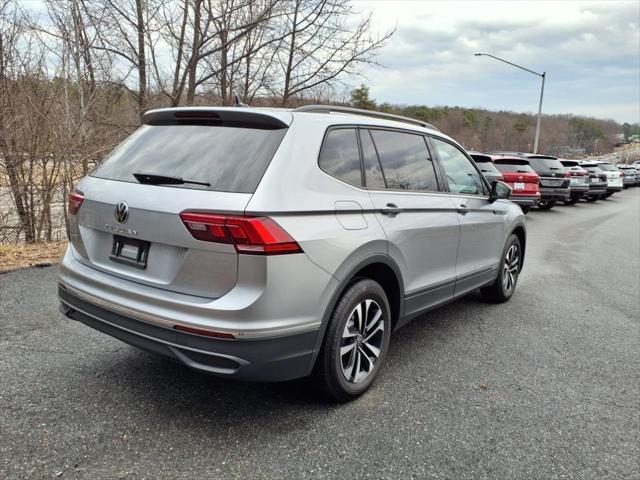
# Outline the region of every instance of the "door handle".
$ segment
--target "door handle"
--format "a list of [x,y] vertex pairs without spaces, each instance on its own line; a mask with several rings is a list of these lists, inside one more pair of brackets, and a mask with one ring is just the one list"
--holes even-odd
[[387,203],[385,208],[383,208],[380,210],[382,214],[392,216],[394,216],[402,212],[402,209],[397,206],[396,204],[392,203]]
[[469,211],[469,209],[465,206],[467,205],[462,204],[456,209],[458,213],[462,215],[466,215]]

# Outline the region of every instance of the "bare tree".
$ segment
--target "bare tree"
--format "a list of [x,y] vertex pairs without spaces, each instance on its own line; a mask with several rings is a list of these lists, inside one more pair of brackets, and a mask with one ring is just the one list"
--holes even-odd
[[282,104],[286,105],[289,99],[320,86],[333,84],[345,76],[358,76],[360,72],[359,68],[365,65],[375,63],[375,55],[393,33],[392,31],[376,36],[371,34],[371,14],[365,17],[352,27],[350,22],[356,14],[348,0],[293,0],[287,13],[284,27],[287,34],[286,47],[281,49],[278,57],[283,78],[281,96]]

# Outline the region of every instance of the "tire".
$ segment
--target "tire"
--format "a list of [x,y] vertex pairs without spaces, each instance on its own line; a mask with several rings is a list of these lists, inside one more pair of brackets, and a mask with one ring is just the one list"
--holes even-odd
[[572,197],[569,199],[564,201],[564,204],[567,205],[574,205],[578,202],[578,198],[574,197]]
[[595,196],[590,196],[586,198],[586,201],[589,202],[594,202],[598,200],[599,198],[599,196],[597,195]]
[[[377,282],[369,279],[361,279],[347,289],[335,307],[330,319],[322,346],[317,360],[314,374],[316,383],[329,399],[338,402],[346,402],[354,399],[363,394],[373,382],[385,359],[388,349],[391,330],[391,314],[388,300],[384,290]],[[364,313],[364,322],[362,322],[358,312]],[[351,350],[344,350],[352,345]]]
[[531,208],[531,206],[521,206],[521,209],[524,215],[528,214]]
[[548,201],[542,201],[538,204],[538,208],[541,210],[549,210],[553,208],[556,204],[556,202],[555,200],[552,200]]
[[484,299],[492,303],[501,303],[510,299],[515,290],[522,263],[522,250],[520,242],[516,235],[512,234],[506,243],[502,254],[499,273],[494,283],[487,287],[481,288],[481,293]]
[[600,197],[603,199],[606,199],[613,195],[613,193],[609,192],[604,194]]

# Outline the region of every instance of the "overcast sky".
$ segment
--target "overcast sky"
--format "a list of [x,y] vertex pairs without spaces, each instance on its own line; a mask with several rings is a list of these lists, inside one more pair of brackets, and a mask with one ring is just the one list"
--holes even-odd
[[487,57],[474,57],[474,52],[487,52],[540,72],[547,71],[543,113],[572,113],[631,122],[640,122],[640,2],[636,0],[627,2],[547,1],[522,2],[512,1],[489,2],[358,0],[354,4],[361,12],[373,12],[375,29],[382,31],[396,27],[396,31],[389,43],[380,52],[379,60],[386,68],[367,69],[365,82],[370,86],[371,94],[378,102],[475,107],[522,112],[537,112],[540,89],[540,78]]

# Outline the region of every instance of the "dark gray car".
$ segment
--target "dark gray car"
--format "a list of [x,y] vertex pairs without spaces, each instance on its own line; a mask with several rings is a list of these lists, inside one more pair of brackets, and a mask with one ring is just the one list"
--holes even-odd
[[504,178],[502,174],[494,164],[490,155],[485,154],[477,152],[468,152],[484,176],[489,182],[498,181],[504,181]]
[[589,192],[589,172],[582,168],[577,160],[569,160],[561,159],[561,163],[565,167],[570,179],[570,198],[564,201],[565,204],[572,205],[576,203],[581,199],[587,197]]
[[587,162],[581,162],[580,167],[586,170],[589,174],[589,190],[586,197],[586,201],[592,202],[597,201],[605,195],[607,191],[607,175],[599,167],[597,163]]

